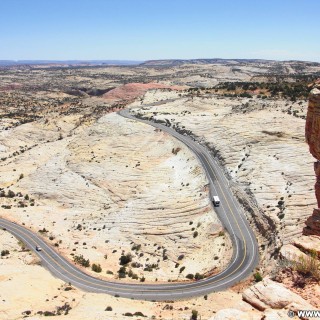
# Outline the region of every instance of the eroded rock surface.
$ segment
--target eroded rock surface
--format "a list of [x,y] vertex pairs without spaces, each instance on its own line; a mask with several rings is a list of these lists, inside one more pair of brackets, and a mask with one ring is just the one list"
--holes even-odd
[[273,281],[268,278],[266,278],[261,281],[247,289],[243,293],[243,299],[259,310],[263,311],[269,308],[276,309],[281,309],[287,307],[291,310],[290,306],[293,306],[295,310],[299,310],[298,308],[302,309],[309,310],[313,309],[312,305],[310,304],[300,296],[289,290],[280,284]]
[[305,130],[307,143],[308,143],[310,152],[314,158],[318,159],[314,164],[314,169],[316,177],[315,189],[315,193],[317,201],[318,207],[313,210],[313,214],[307,219],[306,224],[307,225],[304,229],[304,234],[309,235],[313,234],[320,235],[320,173],[320,81],[317,81],[310,93],[308,109],[306,121],[306,125]]
[[[247,218],[256,229],[256,236],[263,245],[260,252],[262,263],[266,258],[269,266],[269,257],[284,244],[290,243],[293,239],[300,235],[310,211],[317,204],[310,190],[314,177],[312,166],[313,160],[308,151],[304,136],[306,103],[302,101],[290,103],[284,100],[260,100],[256,98],[224,98],[213,95],[206,95],[202,97],[179,96],[173,101],[165,101],[160,105],[154,105],[154,101],[160,101],[163,93],[159,91],[153,91],[146,94],[142,102],[132,104],[133,112],[147,118],[151,117],[159,121],[169,121],[170,125],[179,131],[186,130],[191,132],[197,141],[208,146],[214,155],[224,168],[226,175],[230,177],[230,186],[244,208]],[[292,115],[299,114],[300,118]]]
[[[0,198],[2,205],[9,207],[3,211],[3,215],[38,231],[53,245],[72,260],[74,256],[82,255],[92,263],[100,264],[103,270],[99,275],[89,269],[85,269],[96,275],[109,278],[117,278],[120,266],[119,259],[122,254],[131,254],[134,267],[129,264],[126,271],[136,274],[139,278],[143,276],[148,280],[168,281],[166,279],[186,280],[186,275],[216,271],[228,261],[231,253],[229,241],[226,234],[219,235],[222,227],[210,204],[205,175],[199,163],[189,149],[172,137],[150,126],[126,119],[114,113],[105,116],[90,125],[83,125],[72,131],[76,119],[68,117],[60,118],[56,125],[54,117],[47,123],[24,124],[2,134],[0,141],[3,155],[15,154],[4,162],[0,168],[1,185],[5,187],[5,197]],[[20,146],[28,146],[32,144],[32,148],[16,154],[15,150],[20,150]],[[12,198],[8,197],[9,189],[15,194]],[[57,126],[64,127],[59,132]]]

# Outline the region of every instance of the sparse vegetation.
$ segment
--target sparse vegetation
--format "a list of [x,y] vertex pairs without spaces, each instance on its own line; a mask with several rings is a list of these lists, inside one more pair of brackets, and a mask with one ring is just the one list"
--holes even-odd
[[125,278],[127,273],[126,268],[127,267],[123,266],[118,270],[118,274],[119,278]]
[[10,254],[9,250],[2,250],[1,253],[1,257],[2,257],[6,256]]
[[289,264],[293,269],[306,276],[311,276],[318,280],[320,280],[320,262],[319,262],[317,253],[315,250],[311,250],[308,254],[307,252],[307,257],[306,257],[302,255],[299,257],[295,257],[294,259],[290,260]]
[[78,255],[80,256],[75,255],[77,256],[74,256],[74,261],[78,264],[84,267],[90,267],[90,263],[89,259],[86,259],[82,256],[84,255]]
[[197,320],[198,318],[198,311],[196,310],[192,310],[192,314],[190,319],[193,320]]
[[120,265],[126,265],[132,261],[132,255],[129,253],[128,253],[124,255],[121,255],[120,260],[119,258],[120,262]]
[[100,273],[102,270],[101,266],[99,265],[101,264],[92,264],[92,270],[95,272]]
[[263,280],[263,279],[260,273],[258,271],[254,274],[254,278],[255,282],[259,282]]

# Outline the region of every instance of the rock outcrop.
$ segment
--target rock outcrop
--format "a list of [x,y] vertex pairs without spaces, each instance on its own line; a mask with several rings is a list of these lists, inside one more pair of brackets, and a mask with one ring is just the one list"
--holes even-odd
[[308,252],[310,253],[315,252],[320,258],[320,238],[317,236],[302,236],[297,239],[293,240],[295,241],[293,242],[296,247],[301,249],[304,252]]
[[314,169],[316,176],[315,191],[318,207],[314,209],[312,216],[307,219],[306,224],[307,225],[304,229],[304,235],[320,235],[320,169],[320,79],[315,84],[313,89],[311,90],[306,121],[306,126],[305,130],[306,136],[306,140],[309,146],[309,150],[313,157],[318,160],[314,163]]
[[243,299],[257,309],[263,311],[269,308],[276,309],[288,308],[295,311],[301,309],[313,309],[312,305],[310,304],[300,296],[290,290],[286,288],[282,285],[269,279],[270,278],[265,278],[263,281],[259,282],[247,289],[243,293]]
[[230,320],[239,319],[246,320],[250,320],[253,318],[247,314],[247,313],[237,309],[231,308],[227,308],[229,309],[223,309],[218,311],[215,316],[212,317],[208,320]]

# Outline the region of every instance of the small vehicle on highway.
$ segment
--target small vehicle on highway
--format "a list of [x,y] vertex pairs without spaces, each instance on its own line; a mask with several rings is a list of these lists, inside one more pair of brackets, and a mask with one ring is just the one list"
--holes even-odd
[[40,246],[36,246],[36,251],[42,251],[42,248]]
[[212,200],[215,207],[221,206],[220,205],[220,200],[218,196],[213,196],[213,200]]

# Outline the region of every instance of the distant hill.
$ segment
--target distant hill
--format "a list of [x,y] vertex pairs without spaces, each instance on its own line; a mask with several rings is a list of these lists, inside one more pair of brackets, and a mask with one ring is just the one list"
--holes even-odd
[[141,64],[142,61],[124,60],[0,60],[0,66],[8,66],[31,65],[63,65],[67,66],[88,65],[136,65]]
[[[184,64],[237,64],[252,63],[256,64],[258,63],[262,64],[274,62],[281,62],[279,61],[274,60],[258,59],[227,59],[217,58],[214,58],[210,59],[178,59],[156,60],[151,60],[141,63],[142,66],[159,66],[157,67],[164,66],[162,67],[176,66]],[[302,62],[304,61],[281,61],[284,62],[288,62],[293,63]],[[317,64],[318,66],[318,63],[314,63]]]

